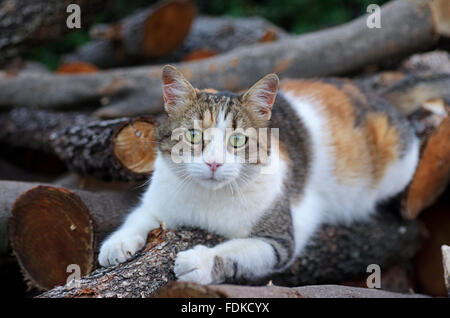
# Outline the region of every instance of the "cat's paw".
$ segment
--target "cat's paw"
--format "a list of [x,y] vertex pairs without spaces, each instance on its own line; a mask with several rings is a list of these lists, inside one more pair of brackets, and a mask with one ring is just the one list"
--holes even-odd
[[110,266],[119,264],[124,262],[133,257],[133,255],[143,247],[145,243],[146,238],[136,234],[131,234],[126,232],[122,232],[118,231],[111,236],[105,241],[103,243],[100,249],[98,260],[101,266]]
[[201,245],[197,245],[192,249],[178,253],[175,260],[174,272],[179,281],[184,281],[193,282],[201,284],[209,284],[213,282],[212,273],[214,262],[214,256],[211,249]]

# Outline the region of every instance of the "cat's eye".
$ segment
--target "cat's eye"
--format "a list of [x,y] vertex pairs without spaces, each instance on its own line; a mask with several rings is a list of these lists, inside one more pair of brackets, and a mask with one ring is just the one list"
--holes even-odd
[[247,143],[248,137],[242,134],[238,133],[230,136],[229,141],[231,146],[235,148],[238,148],[243,146]]
[[189,129],[185,134],[187,141],[193,144],[197,144],[201,142],[202,138],[202,132],[198,130],[194,129]]

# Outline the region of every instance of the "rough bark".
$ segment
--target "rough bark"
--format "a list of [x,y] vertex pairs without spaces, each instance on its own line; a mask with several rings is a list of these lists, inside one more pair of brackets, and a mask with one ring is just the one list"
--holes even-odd
[[92,22],[94,14],[101,8],[111,2],[100,0],[78,0],[74,1],[48,0],[11,0],[9,1],[3,1],[0,5],[0,37],[2,40],[0,43],[0,65],[11,59],[25,53],[28,48],[35,44],[56,39],[63,34],[73,31],[66,26],[66,20],[69,14],[65,11],[69,4],[79,4],[82,14],[82,27],[86,27]]
[[91,63],[103,68],[127,65],[157,58],[168,54],[181,45],[189,32],[196,13],[195,7],[191,1],[186,0],[163,1],[142,10],[114,24],[106,25],[105,24],[93,26],[90,31],[91,36],[98,39],[90,42],[65,58],[65,62],[82,61]]
[[90,175],[100,179],[129,181],[134,180],[145,180],[153,169],[153,164],[156,154],[156,145],[153,138],[154,122],[151,117],[123,118],[112,120],[97,120],[86,115],[75,113],[59,113],[21,108],[0,115],[0,141],[10,145],[42,150],[56,154],[71,170],[83,175]]
[[[366,271],[367,265],[372,263],[379,264],[382,268],[396,262],[411,258],[414,254],[420,241],[420,233],[418,223],[411,221],[403,221],[399,217],[386,212],[367,223],[358,223],[351,226],[324,226],[310,242],[302,255],[286,273],[268,278],[278,285],[289,285],[316,284],[324,282],[329,283],[344,281],[363,275]],[[89,275],[66,285],[57,287],[45,293],[40,297],[149,297],[160,287],[175,279],[173,271],[173,262],[178,251],[184,250],[198,244],[214,245],[222,241],[220,237],[195,229],[186,229],[166,230],[156,229],[150,233],[146,248],[133,259],[126,263],[111,267],[98,269]]]
[[[128,53],[125,48],[121,47],[114,36],[117,26],[105,26],[100,30],[94,26],[91,33],[103,35],[101,39],[90,42],[80,48],[75,52],[65,57],[65,62],[80,61],[88,62],[96,65],[102,68],[107,68],[134,64],[138,62],[152,62],[153,64],[167,62],[178,62],[184,60],[194,60],[212,56],[226,52],[241,46],[264,42],[270,42],[284,38],[288,36],[286,32],[267,21],[261,18],[254,17],[248,18],[237,18],[201,16],[195,19],[188,36],[179,47],[172,52],[165,52],[159,56],[151,55],[145,55],[135,49],[136,53],[132,54]],[[173,22],[169,21],[171,26]]]
[[442,256],[444,272],[444,277],[445,285],[447,289],[448,295],[449,298],[450,296],[450,246],[444,245],[441,248],[442,252]]
[[428,296],[417,294],[410,294],[398,293],[376,289],[343,286],[337,285],[322,285],[295,287],[267,286],[261,286],[223,285],[201,285],[192,283],[176,282],[172,282],[158,290],[154,297],[161,298],[424,298]]
[[[176,65],[196,87],[213,87],[217,89],[238,90],[247,88],[267,73],[276,72],[282,77],[307,77],[333,75],[338,75],[357,70],[364,66],[378,63],[390,58],[404,56],[428,48],[436,42],[437,36],[435,22],[430,6],[430,2],[425,0],[396,0],[382,6],[383,27],[379,29],[369,29],[366,25],[366,16],[334,28],[269,43],[250,45],[201,61],[187,62]],[[47,108],[74,108],[83,103],[95,105],[104,97],[109,97],[107,105],[95,113],[100,117],[113,117],[162,111],[162,94],[160,86],[161,65],[149,67],[142,67],[76,75],[55,75],[35,74],[26,72],[13,75],[4,72],[0,74],[0,107],[12,107],[17,106]]]
[[[6,191],[1,193],[10,198],[16,198],[11,210],[11,215],[9,219],[8,234],[12,250],[17,259],[26,279],[30,285],[39,289],[48,289],[64,283],[71,272],[66,271],[71,263],[79,266],[80,274],[85,276],[92,271],[96,265],[96,255],[98,244],[108,234],[120,224],[132,205],[136,203],[136,199],[131,193],[103,192],[91,192],[72,190],[46,185],[40,185],[30,188],[28,183],[1,182]],[[25,191],[17,197],[17,194],[21,189]],[[8,218],[9,207],[4,212]]]

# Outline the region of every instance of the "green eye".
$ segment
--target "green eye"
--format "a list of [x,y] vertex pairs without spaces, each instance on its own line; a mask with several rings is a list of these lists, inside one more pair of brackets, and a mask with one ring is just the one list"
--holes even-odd
[[202,134],[201,131],[193,129],[189,129],[185,134],[187,141],[193,144],[197,144],[201,142],[202,138]]
[[234,134],[230,137],[229,141],[231,146],[235,148],[238,148],[243,146],[246,144],[248,137],[242,134]]

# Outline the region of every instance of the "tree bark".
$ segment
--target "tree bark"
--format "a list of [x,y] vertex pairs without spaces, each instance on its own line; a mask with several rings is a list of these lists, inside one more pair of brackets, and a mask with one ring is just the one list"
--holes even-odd
[[161,298],[424,298],[428,296],[417,294],[408,294],[398,293],[376,289],[343,286],[337,285],[318,285],[298,287],[265,286],[220,285],[201,285],[192,283],[176,282],[171,282],[166,286],[157,291],[154,297]]
[[59,113],[21,108],[0,115],[0,141],[10,145],[42,150],[56,154],[71,170],[83,175],[90,175],[99,179],[128,181],[145,180],[153,169],[153,163],[156,156],[156,146],[153,136],[155,123],[151,117],[123,118],[112,120],[97,120],[86,115],[75,113]]
[[74,30],[68,28],[66,24],[66,20],[69,15],[66,11],[68,4],[76,4],[80,6],[82,14],[82,27],[86,27],[93,21],[94,13],[111,1],[93,0],[86,1],[84,0],[68,1],[54,0],[12,0],[4,1],[0,4],[0,37],[2,40],[0,43],[0,65],[6,62],[10,59],[21,55],[34,44],[56,39],[63,34]]
[[[383,27],[379,29],[368,29],[366,23],[366,16],[334,28],[269,43],[250,45],[201,61],[187,62],[176,64],[179,68],[193,84],[200,88],[209,87],[224,90],[239,90],[247,88],[267,73],[276,72],[282,77],[308,77],[345,74],[367,65],[379,63],[391,58],[404,56],[430,47],[435,43],[438,37],[430,2],[426,0],[394,0],[382,7]],[[12,107],[16,106],[69,109],[84,103],[97,105],[102,98],[107,97],[110,102],[95,113],[99,116],[104,117],[128,116],[146,113],[159,113],[163,106],[162,92],[160,87],[161,65],[148,67],[142,67],[76,75],[55,75],[35,74],[26,72],[13,75],[4,72],[0,74],[0,107]]]
[[[145,54],[134,48],[132,53],[119,43],[116,34],[117,26],[113,25],[98,27],[94,26],[91,33],[101,38],[90,42],[65,57],[64,62],[82,61],[94,64],[102,68],[108,68],[146,62],[156,63],[175,62],[199,59],[216,55],[226,52],[241,46],[265,42],[270,42],[288,37],[287,33],[264,19],[255,17],[249,18],[237,18],[201,16],[195,19],[188,36],[173,52],[168,50],[158,55]],[[171,26],[174,21],[168,21]],[[120,38],[124,38],[123,34]]]
[[[350,226],[323,226],[311,240],[304,252],[288,271],[283,274],[270,277],[276,285],[285,285],[296,286],[304,284],[311,284],[340,282],[364,275],[368,264],[378,264],[383,268],[393,263],[400,262],[413,256],[420,242],[420,232],[418,224],[414,221],[405,221],[389,212],[382,213],[367,223],[356,223]],[[173,263],[177,253],[198,244],[203,244],[210,246],[220,243],[223,239],[215,235],[196,229],[188,229],[181,228],[173,230],[154,229],[150,234],[145,249],[134,258],[126,263],[107,268],[100,268],[85,277],[43,293],[40,297],[145,297],[152,296],[157,289],[175,279],[173,271]]]
[[191,1],[185,0],[163,1],[142,10],[114,24],[93,26],[90,31],[91,36],[98,39],[86,44],[65,58],[65,62],[83,61],[91,63],[103,68],[127,65],[154,59],[169,54],[182,44],[189,32],[196,13],[195,7]]
[[[2,221],[9,219],[8,235],[12,250],[18,261],[25,278],[31,286],[45,290],[64,283],[69,275],[67,271],[69,265],[74,264],[78,267],[81,275],[87,275],[95,268],[98,244],[102,240],[120,224],[132,205],[136,204],[137,198],[131,193],[109,192],[91,192],[65,189],[48,185],[33,186],[29,184],[13,182],[2,182],[3,195],[9,198],[16,198],[13,205],[7,202]],[[9,218],[9,209],[12,210]]]

